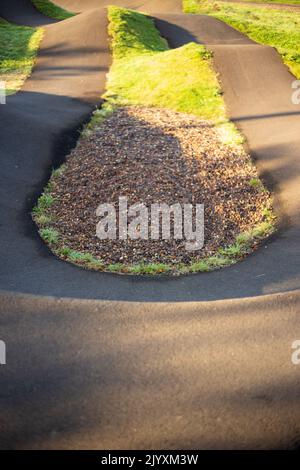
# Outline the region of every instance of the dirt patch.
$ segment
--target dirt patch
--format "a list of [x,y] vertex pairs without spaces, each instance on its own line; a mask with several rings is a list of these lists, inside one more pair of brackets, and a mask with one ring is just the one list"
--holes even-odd
[[[221,247],[226,247],[234,243],[238,234],[250,230],[264,220],[263,210],[271,205],[269,194],[259,182],[255,167],[241,146],[231,146],[223,144],[218,129],[211,123],[192,116],[160,109],[137,107],[128,107],[117,110],[87,137],[82,139],[68,158],[65,170],[51,181],[51,191],[54,201],[48,212],[52,219],[51,227],[60,233],[60,245],[84,253],[90,253],[105,264],[122,263],[126,264],[147,263],[187,264],[216,254]],[[96,226],[99,221],[95,211],[100,204],[113,203],[117,209],[120,196],[127,196],[129,205],[142,202],[148,207],[155,203],[205,204],[205,246],[199,251],[187,252],[184,240],[100,240],[96,235]]]

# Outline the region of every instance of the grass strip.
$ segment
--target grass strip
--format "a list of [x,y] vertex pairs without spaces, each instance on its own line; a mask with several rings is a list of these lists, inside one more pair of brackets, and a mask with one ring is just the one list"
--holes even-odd
[[147,16],[137,12],[118,7],[109,7],[108,14],[110,24],[109,29],[113,58],[113,64],[109,73],[105,98],[115,105],[139,105],[165,107],[177,111],[191,113],[217,122],[226,121],[226,115],[220,87],[216,75],[212,69],[211,54],[201,45],[191,43],[175,50],[169,50],[167,43],[160,36],[151,18]]
[[194,13],[207,14],[225,22],[234,28],[247,35],[256,42],[276,48],[285,63],[296,77],[300,79],[300,12],[284,10],[267,9],[256,6],[214,1],[190,0],[183,0],[183,5],[185,13]]
[[0,18],[0,81],[5,82],[6,88],[6,94],[9,95],[16,93],[22,86],[27,77],[30,75],[35,62],[36,57],[43,34],[43,29],[23,26],[18,26],[10,23]]
[[276,4],[291,5],[300,5],[300,0],[243,0],[244,2],[251,3],[271,4],[274,3],[276,7]]

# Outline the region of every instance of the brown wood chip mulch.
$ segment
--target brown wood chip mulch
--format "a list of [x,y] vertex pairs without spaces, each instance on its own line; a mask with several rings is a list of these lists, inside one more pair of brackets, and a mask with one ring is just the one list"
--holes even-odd
[[[234,243],[236,235],[252,228],[263,220],[262,209],[270,204],[270,197],[268,193],[250,184],[251,179],[257,178],[257,172],[250,158],[243,149],[223,144],[217,130],[211,123],[192,116],[161,109],[137,107],[126,107],[117,110],[89,136],[81,140],[68,158],[65,171],[53,180],[53,195],[56,199],[50,211],[55,221],[52,225],[61,235],[64,244],[74,250],[91,254],[102,260],[105,264],[118,263],[132,264],[141,262],[152,263],[188,263],[216,253],[218,249]],[[149,206],[153,203],[203,203],[205,207],[205,246],[198,252],[186,252],[184,240],[155,241],[147,240],[112,240],[102,241],[96,237],[96,226],[99,220],[95,212],[99,204],[110,202],[117,203],[119,196],[127,196],[129,204],[142,202]]]

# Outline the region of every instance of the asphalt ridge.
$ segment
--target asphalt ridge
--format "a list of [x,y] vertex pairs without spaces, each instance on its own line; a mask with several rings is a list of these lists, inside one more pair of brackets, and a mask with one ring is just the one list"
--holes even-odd
[[[1,215],[0,338],[7,344],[7,365],[0,368],[0,448],[5,449],[122,449],[140,449],[293,448],[300,444],[299,368],[291,363],[292,342],[299,338],[299,217],[297,193],[299,138],[295,131],[295,113],[286,101],[291,78],[274,51],[251,43],[222,23],[205,17],[163,16],[157,8],[158,26],[175,46],[197,37],[214,47],[216,67],[221,71],[225,95],[231,114],[246,132],[268,133],[270,118],[274,124],[275,142],[254,141],[261,171],[270,170],[278,187],[279,204],[290,217],[292,224],[289,229],[244,262],[223,271],[174,279],[146,279],[86,272],[54,258],[39,239],[30,220],[29,211],[47,179],[51,165],[58,163],[76,141],[78,128],[99,102],[110,60],[107,44],[105,11],[100,8],[89,13],[89,1],[79,2],[69,0],[69,8],[84,4],[87,10],[76,18],[48,26],[34,73],[20,93],[8,99],[8,105],[0,107],[1,150]],[[251,94],[250,67],[267,74],[263,86],[257,81],[259,100]],[[276,72],[283,87],[271,87],[274,99],[264,92]],[[167,6],[177,13],[180,2],[170,2]],[[223,37],[221,45],[212,34],[215,30]],[[245,75],[240,89],[238,73],[241,69]],[[202,300],[230,299],[234,297],[239,299],[208,302]],[[27,292],[41,295],[20,295],[15,292]],[[76,301],[76,297],[100,299]],[[269,293],[274,295],[240,299]],[[246,111],[240,112],[245,98]],[[110,303],[104,299],[121,300]]]

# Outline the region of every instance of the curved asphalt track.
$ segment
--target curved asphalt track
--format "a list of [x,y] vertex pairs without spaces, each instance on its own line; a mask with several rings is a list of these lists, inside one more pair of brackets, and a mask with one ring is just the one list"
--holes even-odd
[[[228,26],[213,18],[176,13],[168,14],[156,14],[158,27],[173,47],[195,40],[204,43],[214,52],[215,64],[220,73],[230,114],[247,137],[252,153],[257,159],[260,170],[271,184],[277,186],[278,202],[292,222],[291,226],[245,261],[225,270],[172,279],[137,278],[84,271],[53,257],[39,238],[30,217],[30,210],[49,175],[50,168],[59,162],[75,142],[76,132],[95,105],[99,104],[110,62],[106,29],[106,13],[103,8],[89,9],[100,2],[86,1],[83,13],[69,20],[49,25],[39,55],[37,66],[21,93],[9,98],[7,106],[1,108],[1,220],[6,222],[2,225],[0,253],[2,261],[0,276],[0,285],[2,290],[42,295],[47,295],[115,300],[164,301],[210,300],[250,296],[294,290],[300,288],[300,252],[299,227],[300,173],[299,150],[300,146],[299,117],[300,111],[291,101],[291,84],[293,79],[273,49],[255,44]],[[159,8],[159,3],[150,2],[151,12],[171,9],[180,11],[178,2],[169,1]],[[77,11],[79,2],[59,1],[63,5]],[[132,1],[129,5],[149,10],[147,2]],[[8,19],[15,15],[19,1],[10,2],[14,15],[7,15]]]
[[[220,74],[230,115],[245,134],[261,172],[276,190],[278,206],[288,226],[272,241],[244,262],[223,271],[173,279],[152,279],[117,276],[84,271],[54,258],[38,238],[30,218],[30,210],[48,177],[51,166],[58,164],[75,143],[80,126],[99,103],[110,61],[107,40],[105,3],[98,0],[56,0],[59,5],[82,14],[64,21],[48,24],[34,72],[21,91],[0,108],[1,150],[1,211],[0,336],[7,344],[7,365],[0,368],[1,396],[0,448],[277,448],[298,446],[300,436],[299,369],[290,362],[291,344],[300,334],[299,309],[300,266],[299,259],[299,143],[299,108],[291,104],[291,84],[294,79],[272,49],[255,44],[220,21],[204,16],[182,15],[179,0],[113,2],[152,13],[161,32],[174,48],[192,40],[205,43],[214,53],[214,63]],[[33,9],[29,1],[8,0],[0,4],[0,16],[21,23],[46,25],[49,21]]]

